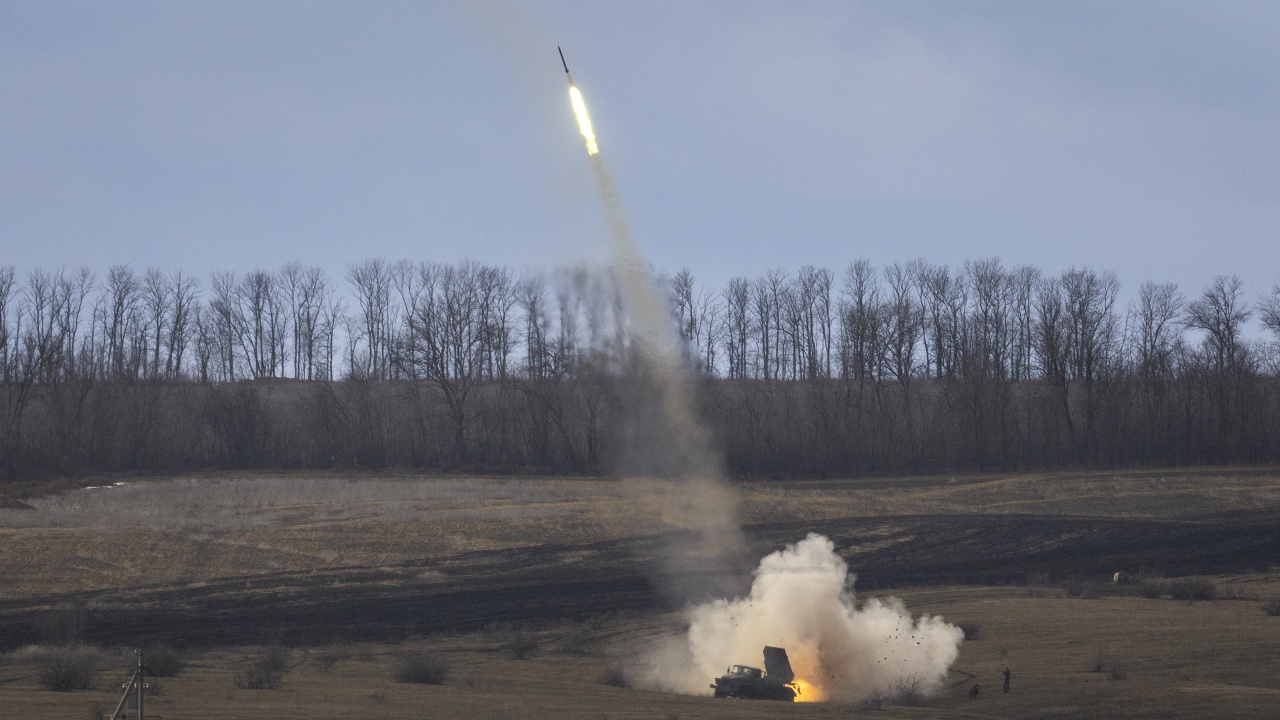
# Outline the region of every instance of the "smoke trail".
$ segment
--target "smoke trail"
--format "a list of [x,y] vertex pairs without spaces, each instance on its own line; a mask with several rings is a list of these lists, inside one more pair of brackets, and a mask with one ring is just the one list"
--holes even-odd
[[691,375],[682,357],[666,301],[656,290],[640,254],[634,244],[619,194],[601,154],[589,155],[595,182],[603,205],[619,283],[630,322],[630,337],[644,362],[632,400],[633,426],[628,443],[633,472],[655,475],[676,484],[673,492],[665,493],[664,520],[688,532],[670,547],[664,559],[666,588],[681,600],[739,591],[749,557],[738,519],[736,494],[724,482],[720,454],[714,449],[709,432],[696,413]]
[[733,663],[759,663],[765,644],[786,648],[802,692],[798,700],[852,702],[875,696],[890,697],[912,691],[924,696],[941,689],[948,669],[958,655],[964,632],[936,616],[923,615],[915,619],[897,598],[871,599],[857,607],[846,563],[835,553],[832,541],[812,533],[806,539],[761,559],[749,595],[731,600],[718,600],[689,609],[687,636],[670,639],[649,656],[646,670],[638,681],[653,688],[704,695],[709,681]]

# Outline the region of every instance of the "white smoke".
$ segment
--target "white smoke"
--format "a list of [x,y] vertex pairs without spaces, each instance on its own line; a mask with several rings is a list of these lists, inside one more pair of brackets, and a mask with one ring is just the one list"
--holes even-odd
[[785,647],[801,688],[800,701],[856,702],[876,695],[890,697],[909,689],[926,696],[939,690],[958,655],[964,632],[937,616],[922,615],[915,620],[898,598],[870,599],[857,606],[852,588],[853,577],[827,537],[811,533],[806,539],[760,560],[749,595],[731,600],[721,599],[688,610],[689,629],[685,638],[674,638],[655,649],[639,682],[659,689],[705,695],[710,682],[732,664],[760,665],[764,645]]

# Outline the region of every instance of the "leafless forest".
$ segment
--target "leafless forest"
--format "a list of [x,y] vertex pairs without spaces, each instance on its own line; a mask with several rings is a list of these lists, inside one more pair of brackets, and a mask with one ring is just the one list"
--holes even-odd
[[[610,275],[577,269],[521,278],[500,267],[367,260],[339,279],[294,263],[279,270],[197,276],[116,266],[100,277],[87,269],[19,272],[0,265],[0,462],[6,475],[169,470],[209,467],[255,468],[398,467],[491,472],[594,472],[610,469],[636,428],[626,409],[647,385]],[[989,259],[951,268],[918,261],[878,268],[859,260],[840,273],[813,267],[730,280],[723,288],[699,288],[687,271],[668,279],[672,322],[701,378],[699,404],[719,436],[731,472],[741,475],[817,475],[1280,462],[1280,288],[1250,297],[1236,277],[1219,277],[1202,289],[1184,291],[1171,284],[1146,283],[1125,303],[1113,273],[1076,268],[1055,276]]]

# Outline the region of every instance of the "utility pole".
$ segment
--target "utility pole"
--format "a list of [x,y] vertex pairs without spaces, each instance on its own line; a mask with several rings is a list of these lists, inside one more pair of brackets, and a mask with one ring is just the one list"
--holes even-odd
[[145,684],[143,679],[145,667],[143,650],[139,648],[135,650],[137,657],[137,669],[135,675],[136,707],[137,708],[135,720],[144,720],[145,716],[144,707],[144,692]]
[[[137,668],[131,679],[123,685],[124,691],[116,709],[111,716],[110,720],[145,720],[144,708],[144,693],[146,686],[144,679],[146,667],[144,663],[143,649],[134,650],[137,657]],[[134,693],[133,713],[130,712],[129,703],[131,693]],[[120,715],[123,710],[125,715]]]

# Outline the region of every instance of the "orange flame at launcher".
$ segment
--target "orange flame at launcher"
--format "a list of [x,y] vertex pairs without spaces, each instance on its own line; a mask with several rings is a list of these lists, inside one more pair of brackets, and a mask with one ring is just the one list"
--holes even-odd
[[797,678],[787,685],[797,692],[794,702],[823,702],[826,698],[825,694],[819,688],[800,678]]

